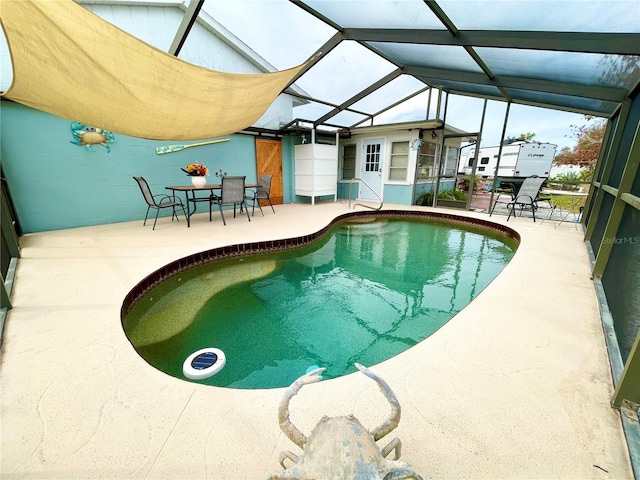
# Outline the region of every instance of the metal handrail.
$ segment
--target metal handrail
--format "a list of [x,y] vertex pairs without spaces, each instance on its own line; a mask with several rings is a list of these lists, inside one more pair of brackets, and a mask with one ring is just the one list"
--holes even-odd
[[349,201],[348,208],[351,209],[351,197],[352,185],[354,181],[358,181],[362,182],[365,186],[369,188],[378,199],[380,204],[377,208],[367,205],[360,203],[355,203],[354,208],[359,205],[368,208],[375,210],[379,210],[382,208],[383,204],[382,198],[380,196],[368,183],[361,178],[355,177],[350,180],[349,187]]

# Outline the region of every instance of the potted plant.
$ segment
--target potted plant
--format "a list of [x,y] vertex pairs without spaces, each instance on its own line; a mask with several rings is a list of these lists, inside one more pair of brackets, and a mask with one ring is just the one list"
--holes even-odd
[[185,168],[181,168],[187,175],[191,177],[192,184],[195,186],[202,186],[206,185],[206,178],[209,174],[209,170],[207,166],[200,163],[196,162],[187,165],[186,170]]

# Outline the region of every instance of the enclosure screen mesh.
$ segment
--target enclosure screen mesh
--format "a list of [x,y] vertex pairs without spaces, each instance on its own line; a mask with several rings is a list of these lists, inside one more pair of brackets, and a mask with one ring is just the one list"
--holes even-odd
[[640,278],[640,211],[628,205],[625,209],[620,227],[615,238],[605,240],[612,243],[612,251],[602,279],[602,283],[607,299],[608,305],[612,315],[623,362],[627,360],[636,337],[640,329]]

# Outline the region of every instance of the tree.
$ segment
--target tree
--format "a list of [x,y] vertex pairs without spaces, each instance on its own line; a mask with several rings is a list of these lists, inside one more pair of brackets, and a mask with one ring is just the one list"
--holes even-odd
[[606,126],[606,119],[589,116],[585,116],[586,124],[581,126],[571,125],[572,135],[576,140],[576,145],[571,149],[566,147],[562,149],[555,159],[554,163],[559,164],[573,164],[589,169],[593,169],[597,161]]
[[519,137],[519,140],[529,142],[533,140],[533,139],[536,135],[537,134],[532,132],[529,132],[525,133],[521,133]]
[[530,132],[526,132],[528,133],[521,133],[518,137],[514,137],[510,136],[505,139],[503,143],[503,145],[509,145],[515,142],[521,141],[530,142],[536,135],[537,134]]
[[584,168],[580,174],[581,180],[591,181],[600,150],[606,127],[606,119],[589,116],[584,117],[588,123],[581,126],[571,125],[572,135],[576,140],[576,145],[571,149],[565,146],[554,159],[554,164],[568,164],[577,165]]

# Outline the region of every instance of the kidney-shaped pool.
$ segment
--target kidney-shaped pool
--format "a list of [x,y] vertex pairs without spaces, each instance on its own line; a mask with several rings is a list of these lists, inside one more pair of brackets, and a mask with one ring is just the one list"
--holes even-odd
[[[371,366],[396,355],[431,335],[463,308],[494,279],[513,256],[518,244],[517,234],[506,228],[476,220],[468,224],[460,217],[446,215],[386,214],[345,215],[316,235],[285,240],[217,249],[177,261],[147,278],[130,293],[123,306],[122,320],[125,332],[135,349],[149,364],[174,377],[206,384],[238,388],[270,388],[286,386],[314,365],[328,368],[323,374],[327,379],[354,372],[353,362]],[[185,360],[195,352],[210,347],[225,353],[226,362],[221,370],[210,378],[189,380],[183,371]]]

